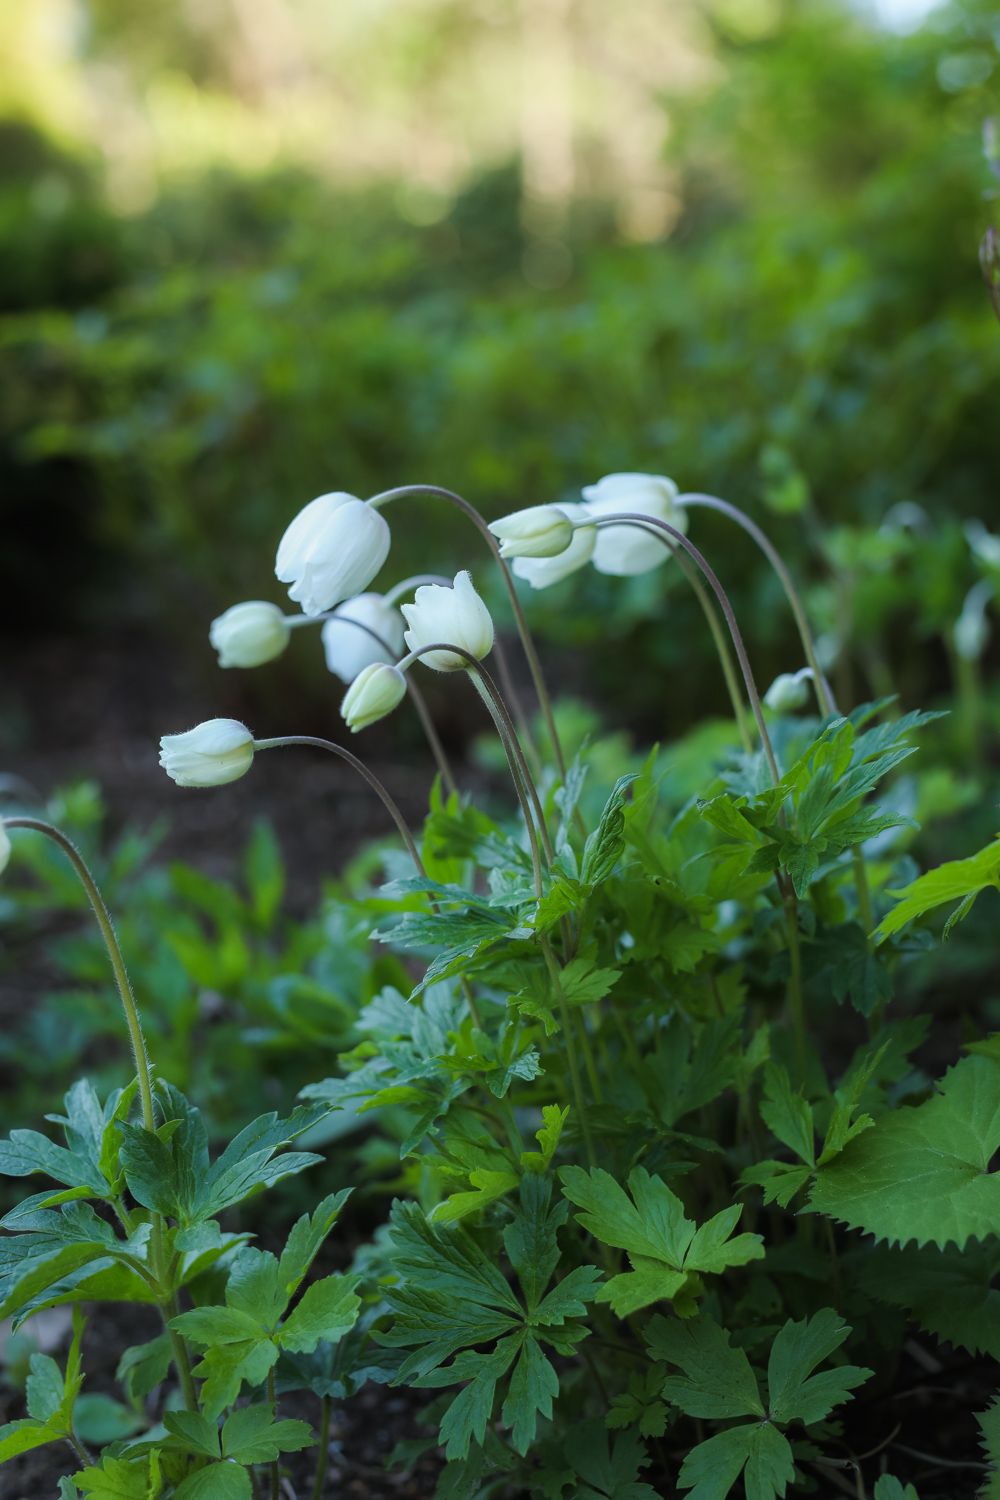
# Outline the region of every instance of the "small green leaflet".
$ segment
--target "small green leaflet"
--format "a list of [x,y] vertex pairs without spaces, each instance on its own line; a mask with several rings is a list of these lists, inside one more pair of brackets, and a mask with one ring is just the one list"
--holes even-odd
[[541,1148],[541,1152],[529,1151],[523,1152],[521,1156],[521,1166],[527,1171],[535,1173],[544,1173],[548,1168],[559,1143],[562,1131],[569,1113],[569,1105],[562,1109],[557,1105],[549,1105],[542,1108],[543,1127],[536,1132],[536,1138]]
[[601,1242],[626,1250],[633,1270],[615,1277],[598,1292],[598,1302],[610,1302],[618,1317],[626,1317],[658,1300],[677,1298],[676,1309],[681,1316],[691,1316],[696,1309],[695,1299],[703,1287],[698,1273],[718,1273],[729,1265],[741,1265],[765,1255],[760,1235],[742,1234],[729,1240],[743,1209],[737,1204],[721,1212],[699,1228],[685,1217],[682,1203],[658,1176],[650,1176],[642,1166],[634,1169],[627,1181],[634,1203],[610,1174],[596,1167],[588,1173],[579,1167],[566,1167],[559,1172],[567,1198],[585,1210],[577,1220]]
[[107,1455],[101,1459],[99,1466],[90,1467],[73,1475],[72,1483],[87,1496],[94,1496],[98,1500],[155,1500],[160,1495],[162,1486],[158,1453],[154,1452],[132,1459],[122,1459]]
[[796,1420],[808,1426],[826,1416],[836,1406],[853,1398],[850,1392],[873,1372],[849,1365],[812,1373],[844,1340],[851,1329],[829,1307],[800,1322],[787,1321],[774,1339],[768,1365],[768,1406],[764,1403],[745,1351],[730,1346],[729,1335],[705,1314],[687,1322],[655,1316],[645,1334],[652,1358],[678,1366],[684,1374],[666,1378],[661,1393],[684,1412],[699,1419],[731,1420],[744,1415],[755,1420],[726,1430],[698,1445],[688,1454],[678,1479],[679,1487],[692,1490],[690,1500],[723,1500],[743,1471],[747,1500],[772,1500],[783,1495],[794,1476],[792,1447],[778,1428]]
[[1000,1062],[977,1053],[960,1061],[945,1074],[938,1094],[920,1106],[891,1109],[817,1173],[808,1207],[893,1243],[935,1243],[942,1249],[953,1240],[961,1250],[970,1237],[981,1239],[1000,1232],[1000,1180],[988,1171],[991,1158],[1000,1145]]
[[630,773],[618,779],[604,808],[598,828],[587,838],[581,865],[581,883],[592,886],[608,878],[614,869],[624,848],[623,834],[625,823],[624,810],[628,788],[638,779],[638,773]]
[[946,862],[921,876],[907,887],[888,893],[899,898],[898,904],[890,911],[875,931],[876,942],[881,942],[899,931],[911,920],[946,902],[959,901],[959,905],[949,919],[944,934],[945,938],[952,925],[966,915],[977,895],[990,885],[1000,890],[1000,841],[996,841],[968,859]]
[[667,1408],[659,1398],[666,1369],[666,1365],[654,1363],[644,1372],[633,1370],[629,1376],[627,1391],[612,1397],[611,1406],[605,1418],[605,1425],[610,1429],[629,1427],[636,1424],[642,1437],[661,1437],[666,1430]]
[[880,1477],[876,1482],[873,1494],[873,1500],[919,1500],[918,1493],[912,1484],[903,1485],[896,1477],[887,1474]]
[[649,1465],[644,1446],[634,1431],[620,1432],[610,1446],[607,1432],[598,1423],[586,1422],[577,1427],[564,1444],[563,1451],[567,1462],[583,1482],[575,1492],[575,1500],[660,1500],[657,1491],[639,1480],[640,1471]]

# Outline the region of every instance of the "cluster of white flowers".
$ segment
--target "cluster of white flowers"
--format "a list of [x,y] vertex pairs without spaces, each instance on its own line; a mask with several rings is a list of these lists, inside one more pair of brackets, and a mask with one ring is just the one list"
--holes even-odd
[[[293,626],[323,617],[322,641],[328,670],[350,685],[340,711],[354,733],[393,711],[406,693],[405,670],[417,658],[441,672],[465,670],[488,655],[494,646],[494,624],[467,571],[458,572],[452,585],[426,584],[416,588],[414,602],[397,608],[393,596],[366,591],[387,558],[392,537],[376,503],[334,491],[310,502],[291,522],[278,545],[275,572],[304,613],[290,617],[268,601],[249,601],[233,606],[211,623],[210,638],[222,668],[251,668],[273,660],[288,647]],[[646,572],[667,560],[671,550],[660,538],[635,523],[597,527],[601,518],[625,513],[667,523],[684,534],[688,522],[673,481],[663,476],[625,473],[609,475],[582,490],[583,502],[530,507],[491,524],[502,558],[512,560],[512,572],[538,590],[556,583],[591,561],[598,572],[626,577]],[[238,721],[218,719],[161,740],[161,765],[182,786],[217,786],[236,779],[248,770],[254,754],[254,736]],[[405,643],[411,654],[400,661]]]

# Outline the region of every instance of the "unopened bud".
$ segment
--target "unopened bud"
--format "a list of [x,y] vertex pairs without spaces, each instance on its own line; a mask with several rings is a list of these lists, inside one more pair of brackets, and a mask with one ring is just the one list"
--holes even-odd
[[228,719],[212,719],[182,734],[161,737],[160,765],[178,785],[186,787],[210,787],[226,784],[239,778],[249,770],[253,760],[254,748],[253,736],[244,724]]
[[790,713],[804,706],[808,696],[808,679],[812,677],[811,668],[805,668],[795,674],[781,673],[771,685],[764,696],[764,702],[769,708],[778,713]]
[[286,616],[277,606],[265,601],[248,601],[233,606],[212,622],[209,633],[210,643],[218,653],[220,668],[252,668],[263,664],[279,656],[287,647],[291,632]]
[[503,558],[522,557],[547,558],[561,554],[567,549],[573,537],[573,526],[563,511],[554,505],[543,505],[524,509],[490,523],[489,529],[501,542],[500,553]]
[[383,663],[374,663],[364,668],[353,681],[342,702],[341,713],[344,720],[355,733],[391,713],[406,694],[406,683],[404,675],[397,667]]
[[[462,648],[478,660],[482,660],[492,650],[494,639],[493,623],[487,607],[474,588],[470,574],[464,570],[456,575],[453,587],[434,585],[421,586],[416,590],[414,603],[400,606],[409,627],[405,635],[405,642],[412,652],[436,643],[450,643]],[[421,658],[428,666],[440,671],[452,671],[466,669],[470,663],[454,652],[431,651]]]

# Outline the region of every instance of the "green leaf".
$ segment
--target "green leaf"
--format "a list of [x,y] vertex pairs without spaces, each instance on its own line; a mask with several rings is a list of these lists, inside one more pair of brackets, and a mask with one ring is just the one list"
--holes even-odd
[[791,1446],[772,1424],[741,1425],[720,1433],[695,1447],[687,1456],[678,1477],[678,1487],[692,1490],[687,1500],[725,1500],[745,1465],[744,1482],[746,1500],[774,1500],[774,1496],[783,1497],[795,1474]]
[[841,1344],[851,1330],[833,1309],[823,1308],[811,1318],[799,1322],[787,1321],[774,1338],[768,1364],[769,1414],[773,1420],[785,1424],[797,1419],[807,1425],[821,1420],[833,1407],[854,1398],[848,1393],[871,1376],[872,1371],[863,1367],[840,1366],[815,1376],[810,1373]]
[[103,1196],[107,1191],[108,1185],[95,1162],[57,1145],[38,1132],[30,1130],[13,1130],[8,1141],[0,1141],[0,1173],[11,1176],[24,1176],[40,1172],[68,1186],[87,1188],[95,1196]]
[[279,1262],[279,1280],[290,1296],[295,1292],[335,1223],[352,1190],[348,1188],[324,1198],[311,1215],[303,1215],[295,1224],[289,1234]]
[[562,1131],[569,1113],[569,1105],[562,1109],[557,1105],[550,1105],[542,1107],[543,1126],[536,1134],[536,1139],[541,1147],[541,1152],[523,1152],[520,1159],[521,1165],[527,1172],[538,1174],[547,1171],[558,1145]]
[[888,893],[899,898],[899,902],[883,920],[875,931],[876,942],[881,942],[901,929],[906,923],[945,902],[960,900],[966,914],[972,903],[968,900],[990,885],[1000,888],[1000,842],[995,842],[969,859],[946,862],[921,876],[908,887]]
[[354,1290],[361,1280],[361,1276],[331,1275],[309,1286],[290,1315],[279,1330],[278,1341],[283,1348],[293,1352],[311,1352],[320,1338],[332,1343],[337,1342],[356,1322],[361,1303]]
[[756,1185],[762,1187],[765,1205],[775,1201],[786,1208],[794,1196],[809,1180],[812,1175],[812,1167],[768,1159],[752,1165],[743,1171],[739,1180],[741,1186]]
[[517,1176],[507,1172],[484,1170],[473,1170],[468,1177],[473,1190],[453,1194],[446,1200],[435,1207],[430,1216],[433,1221],[439,1223],[455,1222],[484,1207],[517,1188],[520,1180]]
[[730,1347],[730,1335],[703,1312],[698,1317],[687,1320],[668,1320],[656,1314],[647,1328],[645,1338],[653,1359],[680,1366],[685,1375],[668,1377],[662,1387],[662,1394],[687,1414],[699,1418],[729,1418],[744,1415],[764,1416],[764,1409],[750,1365],[744,1350]]
[[[245,1316],[259,1326],[256,1331],[259,1335],[262,1329],[273,1333],[290,1300],[290,1294],[279,1282],[279,1263],[273,1254],[248,1247],[240,1251],[233,1265],[227,1282],[225,1295],[227,1308]],[[206,1313],[212,1310],[200,1309]]]
[[962,1060],[947,1072],[937,1095],[920,1106],[891,1109],[817,1173],[808,1206],[894,1244],[916,1239],[919,1246],[932,1241],[942,1248],[953,1239],[961,1250],[970,1237],[981,1239],[1000,1232],[1000,1182],[988,1169],[991,1158],[1000,1145],[1000,1065],[991,1058],[976,1054]]
[[507,1396],[502,1409],[503,1421],[513,1428],[512,1441],[517,1452],[525,1456],[535,1437],[538,1412],[546,1419],[552,1418],[552,1401],[559,1393],[559,1379],[553,1366],[535,1339],[529,1336],[525,1341],[511,1375]]
[[168,1334],[162,1334],[145,1344],[134,1344],[122,1354],[113,1378],[119,1381],[130,1401],[138,1397],[146,1397],[167,1376],[174,1354]]
[[812,1109],[802,1094],[792,1091],[787,1069],[770,1061],[765,1067],[765,1098],[760,1105],[761,1115],[775,1136],[811,1167],[815,1165],[814,1130]]
[[248,1471],[242,1466],[230,1461],[223,1461],[211,1465],[185,1478],[174,1491],[173,1500],[252,1500],[252,1488]]
[[873,1500],[919,1500],[918,1493],[912,1484],[903,1485],[901,1481],[893,1476],[887,1474],[881,1476],[876,1482],[873,1494]]
[[169,1411],[164,1414],[163,1423],[167,1430],[188,1453],[216,1459],[221,1455],[219,1433],[216,1423],[201,1413],[184,1411]]
[[222,1428],[221,1438],[223,1455],[245,1465],[273,1462],[281,1453],[297,1451],[309,1446],[314,1441],[312,1430],[306,1422],[295,1420],[274,1421],[274,1407],[269,1403],[261,1403],[236,1410],[226,1420]]
[[65,1383],[63,1374],[55,1360],[41,1353],[34,1353],[30,1359],[30,1373],[26,1385],[26,1404],[31,1417],[44,1423],[59,1411],[65,1395]]
[[696,1288],[690,1274],[696,1271],[716,1272],[731,1264],[743,1264],[764,1255],[762,1238],[747,1234],[726,1242],[740,1214],[739,1206],[725,1211],[699,1229],[685,1217],[682,1203],[659,1177],[651,1177],[641,1166],[634,1169],[628,1180],[635,1205],[611,1175],[601,1169],[592,1169],[589,1174],[579,1167],[566,1167],[560,1173],[566,1196],[587,1211],[577,1216],[580,1224],[604,1243],[626,1250],[634,1271],[614,1277],[599,1291],[597,1301],[610,1302],[618,1316],[626,1316],[653,1302],[685,1294],[687,1307]]
[[624,848],[623,832],[625,823],[624,808],[628,789],[638,778],[637,773],[630,773],[618,779],[604,808],[598,829],[589,836],[585,845],[581,867],[581,882],[585,885],[596,885],[610,876]]
[[961,1252],[951,1245],[942,1250],[930,1246],[893,1249],[881,1245],[861,1258],[856,1269],[858,1284],[869,1294],[892,1305],[905,1308],[914,1320],[940,1340],[963,1347],[973,1354],[986,1353],[1000,1360],[1000,1292],[992,1287],[993,1280],[1000,1272],[1000,1241],[992,1237],[981,1244],[968,1244]]
[[461,1380],[469,1381],[453,1400],[441,1422],[440,1437],[448,1460],[467,1457],[472,1438],[482,1445],[491,1416],[497,1381],[506,1373],[518,1351],[520,1340],[515,1337],[500,1340],[492,1353],[484,1354],[466,1351],[458,1355],[450,1369],[431,1372],[413,1381],[416,1386],[448,1384]]
[[131,1436],[147,1426],[146,1418],[132,1407],[127,1406],[107,1395],[100,1393],[89,1393],[78,1396],[75,1405],[73,1421],[74,1431],[84,1442],[100,1447]]
[[984,1500],[997,1500],[1000,1495],[1000,1395],[994,1397],[990,1406],[977,1418],[982,1434],[981,1443],[990,1466],[986,1489],[979,1492]]
[[533,1313],[538,1306],[560,1259],[560,1252],[556,1237],[557,1231],[565,1222],[568,1215],[568,1205],[563,1201],[551,1206],[551,1181],[528,1175],[521,1184],[519,1209],[512,1222],[504,1231],[504,1245],[521,1285],[529,1313]]
[[104,1456],[99,1467],[89,1467],[73,1476],[73,1483],[87,1495],[93,1495],[99,1500],[155,1500],[161,1493],[161,1482],[158,1456],[155,1451],[139,1458],[126,1459]]
[[592,959],[574,958],[561,970],[560,981],[567,1004],[580,1005],[596,1003],[606,996],[621,977],[621,971],[597,968]]
[[615,1439],[613,1448],[609,1448],[608,1434],[601,1424],[590,1421],[575,1428],[563,1445],[563,1452],[575,1471],[586,1483],[576,1491],[576,1500],[596,1500],[605,1496],[612,1500],[659,1500],[657,1492],[638,1480],[639,1472],[650,1464],[644,1446],[635,1431],[622,1432]]

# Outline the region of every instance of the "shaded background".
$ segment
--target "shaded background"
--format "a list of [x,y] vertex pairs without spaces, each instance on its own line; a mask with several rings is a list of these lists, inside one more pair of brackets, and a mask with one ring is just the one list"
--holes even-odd
[[[219,673],[206,638],[210,618],[243,597],[284,600],[271,568],[282,528],[314,494],[339,487],[361,494],[424,478],[463,491],[489,515],[562,496],[618,468],[658,472],[740,503],[765,522],[800,577],[843,703],[899,688],[906,707],[965,693],[970,752],[989,756],[991,646],[971,665],[955,657],[952,628],[983,567],[961,530],[970,517],[995,526],[1000,340],[975,258],[991,209],[980,131],[997,102],[997,20],[982,4],[880,13],[800,0],[398,0],[332,5],[316,0],[3,0],[0,112],[0,761],[43,793],[75,776],[96,776],[117,819],[169,811],[174,849],[210,859],[262,809],[295,834],[310,874],[336,868],[369,825],[330,769],[337,829],[319,829],[290,762],[213,801],[177,791],[156,768],[156,739],[215,713],[245,718],[258,733],[337,733],[341,685],[326,674],[315,632],[299,632],[287,657],[251,673]],[[628,581],[588,570],[528,602],[555,689],[641,742],[670,738],[726,705],[710,642],[673,568]],[[700,514],[692,530],[731,589],[763,685],[799,658],[775,579],[739,532]],[[506,611],[473,532],[437,501],[393,505],[394,546],[380,584],[419,569],[471,566],[502,622]],[[418,816],[430,771],[415,725],[403,714],[368,733],[366,748]],[[482,720],[472,697],[424,674],[448,750],[467,762]]]

